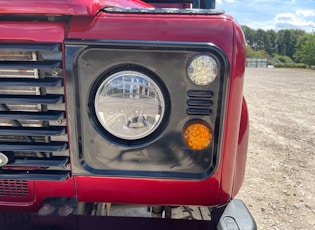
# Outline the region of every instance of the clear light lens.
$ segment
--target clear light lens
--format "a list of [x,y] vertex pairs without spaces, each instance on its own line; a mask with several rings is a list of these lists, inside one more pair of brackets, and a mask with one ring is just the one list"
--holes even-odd
[[218,74],[218,67],[217,63],[211,56],[205,55],[201,55],[194,57],[190,63],[187,69],[187,72],[189,77],[195,84],[200,85],[207,85],[213,82],[216,78]]
[[95,98],[95,106],[97,118],[106,130],[113,135],[119,138],[130,140],[136,140],[147,136],[153,132],[158,127],[162,120],[164,114],[165,106],[163,95],[157,84],[149,77],[139,72],[133,71],[122,71],[116,73],[105,79],[98,89]]

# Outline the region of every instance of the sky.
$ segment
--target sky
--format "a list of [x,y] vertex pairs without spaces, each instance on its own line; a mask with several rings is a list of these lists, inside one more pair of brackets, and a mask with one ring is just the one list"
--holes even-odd
[[216,8],[225,10],[226,13],[234,17],[240,25],[246,25],[253,29],[261,29],[265,30],[272,29],[276,31],[283,29],[300,29],[309,32],[315,32],[315,0],[216,0]]

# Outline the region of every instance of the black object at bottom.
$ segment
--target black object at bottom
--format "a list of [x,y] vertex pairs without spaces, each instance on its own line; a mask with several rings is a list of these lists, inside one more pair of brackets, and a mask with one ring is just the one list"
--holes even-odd
[[26,230],[90,230],[96,230],[113,229],[117,230],[134,229],[138,230],[143,229],[157,230],[164,229],[179,229],[183,230],[187,229],[210,230],[234,230],[238,229],[255,230],[257,229],[255,221],[245,205],[241,200],[232,200],[229,204],[223,207],[212,210],[213,220],[211,221],[172,219],[151,218],[135,217],[85,216],[75,215],[65,217],[59,216],[40,216],[36,214],[30,214],[10,212],[0,212],[0,222],[1,230],[9,230],[13,229]]
[[244,203],[240,200],[234,199],[229,202],[226,206],[223,206],[219,208],[214,209],[211,213],[212,219],[213,224],[216,225],[218,230],[256,230],[257,228],[256,223],[251,214]]

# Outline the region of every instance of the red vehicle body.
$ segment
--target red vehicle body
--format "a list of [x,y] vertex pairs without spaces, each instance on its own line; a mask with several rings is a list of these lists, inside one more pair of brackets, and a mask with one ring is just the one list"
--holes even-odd
[[[1,128],[0,151],[9,161],[0,170],[0,210],[35,212],[42,207],[45,200],[51,198],[73,198],[79,202],[98,202],[151,205],[191,205],[217,207],[227,204],[235,197],[243,182],[248,140],[248,114],[243,94],[245,59],[245,40],[241,29],[233,18],[219,11],[186,9],[155,11],[150,4],[141,1],[81,0],[55,0],[46,2],[33,0],[1,1],[0,9],[0,78]],[[101,127],[90,108],[90,98],[95,96],[95,86],[107,77],[103,73],[116,66],[127,69],[136,67],[155,74],[165,98],[165,115],[159,128],[147,137],[137,139],[133,142],[114,137]],[[209,148],[205,149],[197,163],[184,153],[178,157],[189,162],[173,169],[159,152],[168,152],[170,148],[176,151],[188,151],[186,146],[182,144],[182,129],[192,120],[205,120],[213,131],[214,139]],[[219,81],[210,87],[194,85],[188,80],[184,72],[188,59],[198,54],[210,54],[219,64]],[[184,105],[197,96],[189,96],[191,91],[206,92],[213,86],[213,111],[205,114],[203,104],[195,115],[195,105]],[[1,57],[20,50],[30,50],[48,56],[47,60],[19,61]],[[15,76],[10,80],[7,69],[22,72],[28,69],[47,72],[47,81],[40,81],[45,77],[39,76],[33,85],[23,78]],[[6,94],[4,90],[27,86],[39,87],[41,91],[34,96]],[[41,109],[30,112],[9,110],[10,104],[40,104]],[[24,120],[43,120],[40,126],[28,127],[18,122]],[[52,134],[40,133],[44,129],[49,133],[53,128],[59,130],[63,128],[61,141]],[[114,156],[124,158],[112,163],[105,158],[107,151]],[[133,157],[145,152],[150,152],[135,163]],[[41,102],[40,97],[45,100],[61,98],[61,102]],[[18,136],[32,136],[32,141],[20,140]],[[47,85],[53,77],[62,83]],[[58,91],[41,89],[59,86]],[[37,136],[47,136],[44,141],[37,141]],[[59,53],[57,59],[48,52]],[[156,161],[167,166],[154,166]],[[32,117],[36,113],[45,118]],[[55,119],[44,116],[55,115]],[[10,120],[9,125],[3,120]],[[13,125],[17,120],[19,125]]]

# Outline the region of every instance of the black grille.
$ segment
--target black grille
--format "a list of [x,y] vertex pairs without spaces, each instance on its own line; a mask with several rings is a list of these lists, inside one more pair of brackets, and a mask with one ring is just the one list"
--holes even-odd
[[213,98],[213,93],[212,91],[200,90],[191,90],[187,92],[188,100],[187,98],[187,103],[188,107],[186,111],[188,115],[209,115],[212,113],[211,106],[213,105],[212,96]]
[[70,176],[69,155],[66,122],[65,104],[63,80],[62,44],[2,44],[0,46],[0,153],[6,155],[10,162],[3,166],[0,172],[0,179],[19,180],[65,180]]

